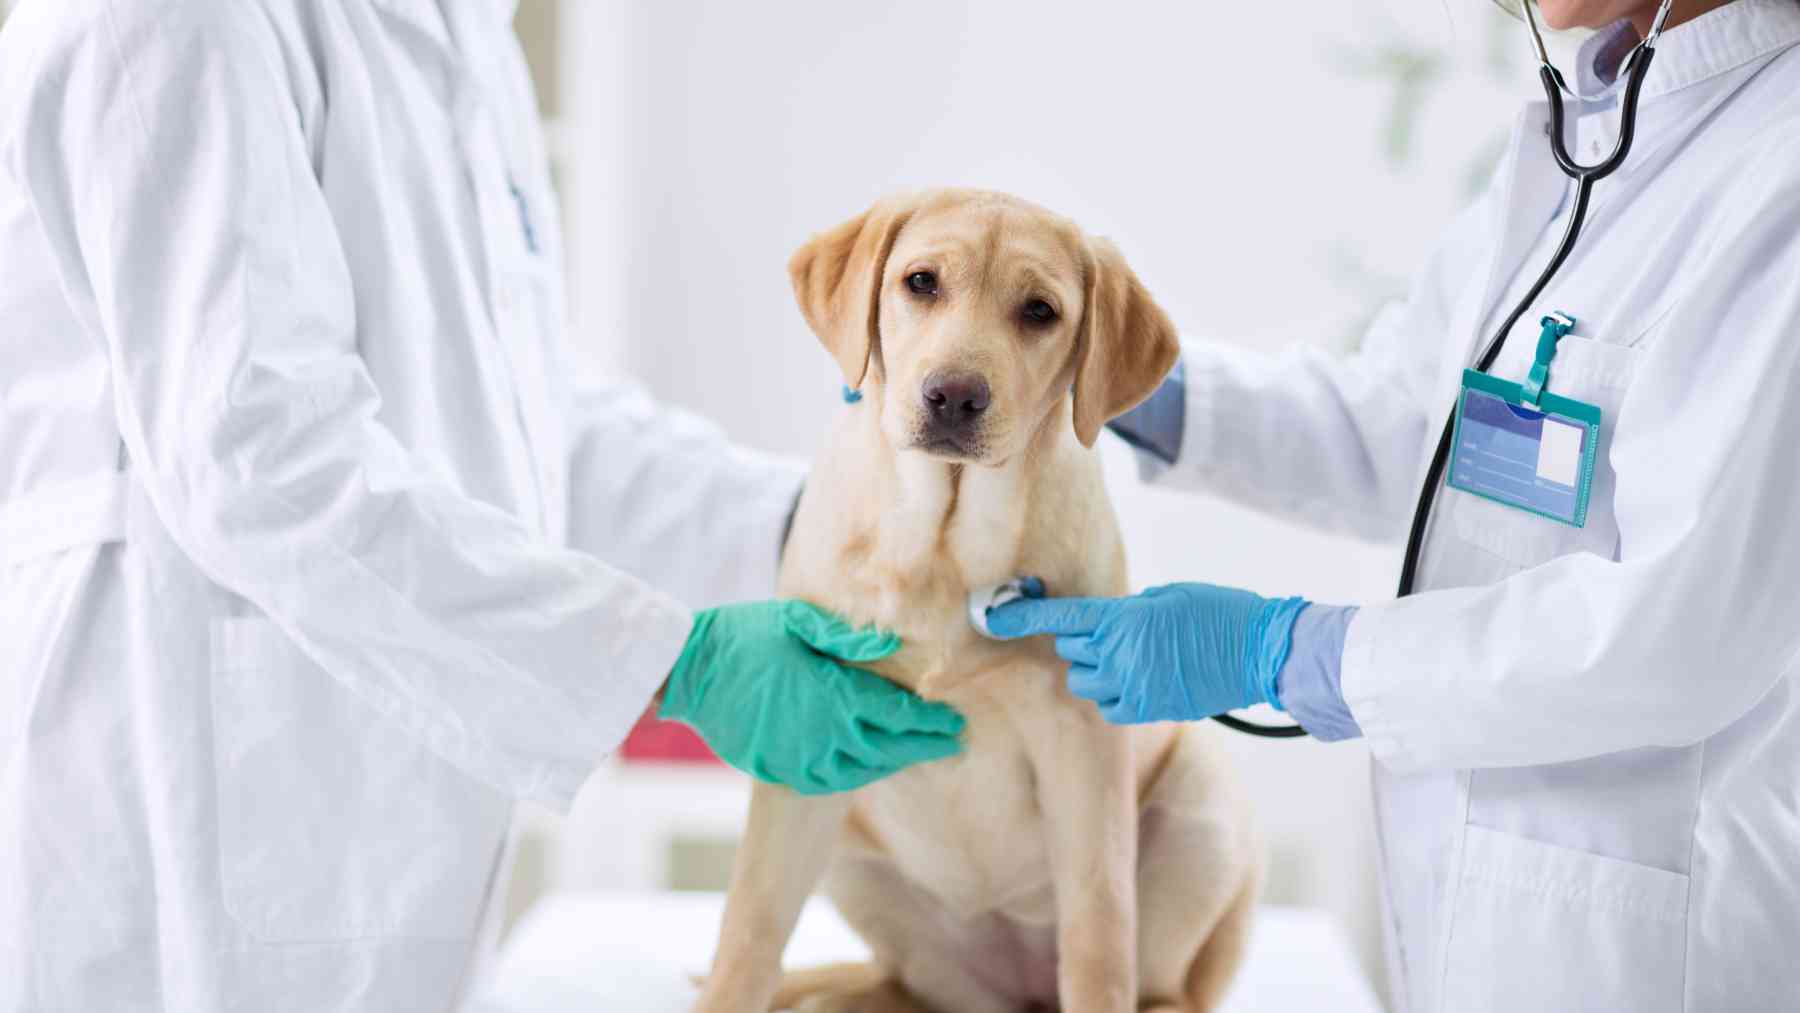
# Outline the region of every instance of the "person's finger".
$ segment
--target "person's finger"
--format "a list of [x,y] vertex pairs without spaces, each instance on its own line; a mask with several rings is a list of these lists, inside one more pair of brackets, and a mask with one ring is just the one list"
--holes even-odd
[[1090,634],[1109,612],[1115,600],[1106,598],[1020,598],[992,609],[987,616],[988,631],[1002,640],[1047,633],[1058,634]]
[[873,673],[833,664],[836,670],[831,676],[842,689],[847,708],[858,721],[893,733],[916,732],[955,736],[962,732],[965,722],[961,714],[947,704],[923,699],[904,687]]
[[1117,701],[1121,695],[1120,688],[1116,682],[1096,667],[1078,664],[1070,665],[1067,683],[1070,692],[1075,695],[1101,705],[1109,705]]
[[877,728],[870,728],[865,731],[862,743],[864,750],[859,758],[867,765],[891,773],[913,764],[941,759],[958,754],[963,747],[957,736],[913,731],[896,733]]
[[833,750],[808,764],[803,776],[793,778],[785,785],[800,795],[815,796],[856,789],[879,779],[883,772],[873,769],[842,750]]
[[883,659],[897,652],[902,646],[901,639],[895,634],[870,627],[857,628],[836,614],[797,599],[782,601],[780,613],[785,630],[819,653],[850,662],[869,662]]
[[1058,655],[1073,664],[1096,666],[1101,663],[1100,650],[1093,636],[1076,634],[1078,635],[1060,635],[1056,637],[1055,648]]
[[1103,718],[1110,723],[1120,725],[1145,723],[1145,719],[1138,711],[1125,700],[1121,699],[1099,707],[1100,712]]
[[866,762],[847,750],[838,750],[833,753],[829,783],[832,790],[854,790],[871,783],[893,772],[892,768],[879,764]]

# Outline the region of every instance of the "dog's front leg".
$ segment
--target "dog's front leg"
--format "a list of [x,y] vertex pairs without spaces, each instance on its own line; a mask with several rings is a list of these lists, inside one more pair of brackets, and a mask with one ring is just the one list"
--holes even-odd
[[736,856],[716,954],[695,1013],[765,1013],[780,983],[782,954],[804,904],[824,873],[850,804],[848,793],[825,796],[803,796],[785,788],[759,782],[754,786],[748,822]]
[[1091,705],[1063,700],[1052,706],[1034,709],[1037,727],[1027,730],[1048,843],[1057,909],[1060,1007],[1085,1013],[1126,1013],[1137,1008],[1137,948],[1136,873],[1138,825],[1130,737],[1105,724]]

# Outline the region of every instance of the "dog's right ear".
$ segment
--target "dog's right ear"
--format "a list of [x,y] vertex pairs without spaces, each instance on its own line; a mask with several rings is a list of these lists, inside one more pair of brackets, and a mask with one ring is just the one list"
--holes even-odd
[[838,362],[847,386],[860,388],[879,332],[879,310],[881,281],[894,241],[916,208],[917,198],[899,197],[882,200],[858,216],[812,238],[793,255],[787,267],[799,307],[812,330]]
[[1176,327],[1150,295],[1114,244],[1102,238],[1089,242],[1087,303],[1077,342],[1077,367],[1073,389],[1073,425],[1082,445],[1092,447],[1102,426],[1147,399],[1177,362],[1180,349]]

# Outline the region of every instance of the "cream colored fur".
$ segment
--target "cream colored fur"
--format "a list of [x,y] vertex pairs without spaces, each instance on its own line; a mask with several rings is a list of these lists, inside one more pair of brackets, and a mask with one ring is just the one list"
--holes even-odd
[[[1101,425],[1150,394],[1176,356],[1174,330],[1113,248],[1043,210],[1000,194],[940,191],[884,202],[804,246],[789,266],[804,314],[865,400],[844,413],[806,484],[782,568],[781,591],[900,634],[906,646],[874,671],[961,710],[968,722],[961,756],[913,768],[850,795],[810,798],[758,783],[734,874],[715,963],[696,1009],[750,1013],[771,1009],[1000,1013],[1051,1003],[1079,1012],[1210,1009],[1224,992],[1242,954],[1260,870],[1247,807],[1206,728],[1112,727],[1064,688],[1065,667],[1045,638],[1002,644],[978,638],[964,619],[967,591],[1021,574],[1040,575],[1055,594],[1118,595],[1128,590],[1124,556],[1092,443]],[[796,973],[783,982],[779,957],[805,898],[821,883],[874,952],[874,963]],[[993,401],[959,447],[928,446],[931,420],[920,385],[944,369],[983,375]],[[1020,315],[1031,299],[1051,304],[1057,319],[1045,326]],[[907,279],[928,270],[940,289],[929,298],[911,290]]]

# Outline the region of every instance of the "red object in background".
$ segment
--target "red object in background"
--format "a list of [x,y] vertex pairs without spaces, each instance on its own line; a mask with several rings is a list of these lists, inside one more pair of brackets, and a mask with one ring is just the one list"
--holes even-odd
[[680,723],[657,720],[652,711],[647,710],[628,735],[619,753],[626,762],[649,763],[715,764],[720,762],[694,731]]

